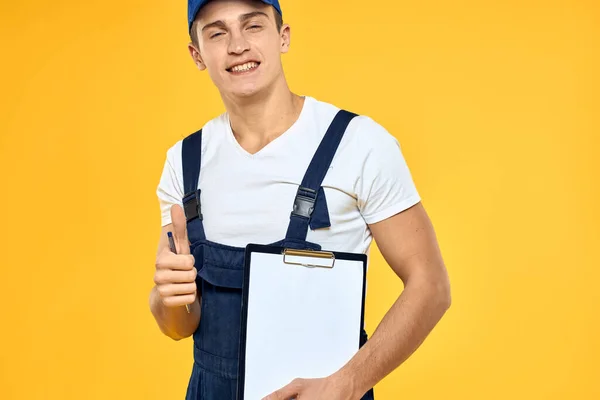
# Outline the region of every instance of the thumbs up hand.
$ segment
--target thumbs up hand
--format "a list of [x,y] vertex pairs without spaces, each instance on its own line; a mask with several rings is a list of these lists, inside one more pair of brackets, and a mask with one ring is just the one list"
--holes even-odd
[[177,249],[176,254],[190,255],[190,247],[189,240],[187,234],[187,223],[185,215],[183,209],[178,205],[173,205],[171,208],[171,217],[173,229],[173,233],[175,242]]
[[157,256],[154,280],[157,291],[163,304],[168,307],[175,307],[188,306],[195,302],[197,293],[196,280],[197,271],[194,266],[195,262],[193,255],[190,254],[190,246],[187,234],[187,223],[183,209],[178,205],[171,206],[171,214],[173,233],[177,253],[173,253],[166,244],[162,249]]

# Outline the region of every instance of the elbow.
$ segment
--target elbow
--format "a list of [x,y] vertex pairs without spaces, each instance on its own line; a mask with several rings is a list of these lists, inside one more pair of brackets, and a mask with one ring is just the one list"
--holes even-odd
[[448,310],[450,307],[452,303],[451,293],[449,287],[446,292],[445,292],[443,296],[441,295],[442,300],[441,300],[444,311],[444,312]]
[[418,287],[417,290],[427,298],[427,303],[434,309],[439,311],[442,315],[450,308],[452,301],[450,283],[447,274],[434,274],[427,276],[423,275],[420,279],[415,281],[421,282],[414,285]]
[[436,303],[438,303],[443,312],[447,311],[450,308],[452,301],[451,291],[449,279],[447,275],[446,275],[441,278],[437,279],[434,292],[435,293]]

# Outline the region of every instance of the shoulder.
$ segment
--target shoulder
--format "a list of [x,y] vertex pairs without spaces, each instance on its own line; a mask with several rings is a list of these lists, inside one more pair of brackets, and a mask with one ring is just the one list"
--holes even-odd
[[[356,115],[350,122],[347,127],[340,145],[340,153],[352,158],[359,163],[368,159],[384,161],[388,157],[397,157],[400,148],[400,144],[397,138],[393,135],[380,123],[367,115],[361,114],[355,110],[349,109],[343,109]],[[341,109],[334,105],[328,103],[320,102],[319,107],[328,124],[330,124],[334,117]]]
[[354,141],[357,145],[366,151],[372,151],[381,148],[385,148],[391,146],[396,146],[399,144],[397,139],[381,124],[370,117],[366,115],[358,115],[350,123],[346,132],[350,139]]
[[[383,146],[398,145],[398,140],[382,125],[369,116],[358,113],[356,110],[348,109],[344,110],[356,114],[349,124],[344,135],[344,141],[353,143],[360,148],[366,151]],[[312,108],[315,115],[313,117],[329,125],[341,108],[333,104],[310,97],[306,97],[313,104]]]
[[201,148],[202,154],[204,154],[208,146],[212,145],[224,138],[224,132],[229,122],[227,114],[224,113],[208,121],[197,130],[186,134],[184,137],[173,144],[167,149],[167,160],[172,163],[176,164],[181,162],[183,144],[186,139],[190,139],[193,137],[198,137],[201,133]]

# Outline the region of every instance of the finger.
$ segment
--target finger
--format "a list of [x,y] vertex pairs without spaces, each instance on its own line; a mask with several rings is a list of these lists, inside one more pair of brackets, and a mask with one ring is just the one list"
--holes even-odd
[[163,304],[168,307],[178,307],[191,304],[195,302],[196,298],[196,294],[193,294],[189,295],[183,295],[173,296],[167,297],[162,299]]
[[187,221],[182,207],[176,204],[172,206],[170,210],[171,214],[171,218],[173,227],[173,234],[178,254],[190,254],[190,247],[188,238],[187,233]]
[[172,296],[194,294],[197,288],[195,283],[171,283],[169,284],[165,284],[157,286],[157,290],[161,297],[168,297]]
[[184,255],[174,254],[170,252],[163,252],[157,259],[155,265],[157,270],[159,269],[182,270],[190,270],[194,268],[195,262],[194,256],[190,254]]
[[299,396],[301,391],[302,385],[303,380],[299,379],[295,379],[290,383],[282,388],[274,392],[263,399],[264,400],[290,400]]
[[182,271],[183,270],[161,269],[157,270],[154,274],[154,282],[158,285],[162,285],[172,283],[194,283],[198,274],[195,267],[190,270]]
[[179,270],[161,269],[156,271],[154,277],[154,281],[156,285],[161,285],[173,283],[195,283],[197,275],[197,271],[194,267],[192,270]]

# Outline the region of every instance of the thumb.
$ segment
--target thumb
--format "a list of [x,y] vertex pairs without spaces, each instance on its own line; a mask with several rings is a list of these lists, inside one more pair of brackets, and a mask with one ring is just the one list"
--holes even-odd
[[175,241],[177,249],[177,254],[190,254],[190,247],[189,240],[187,234],[187,222],[184,211],[181,206],[176,204],[172,206],[170,210],[172,223],[173,227],[173,234]]

